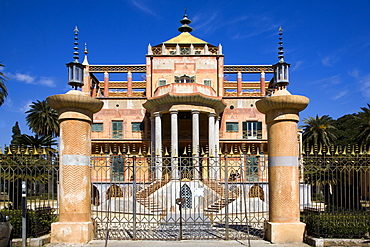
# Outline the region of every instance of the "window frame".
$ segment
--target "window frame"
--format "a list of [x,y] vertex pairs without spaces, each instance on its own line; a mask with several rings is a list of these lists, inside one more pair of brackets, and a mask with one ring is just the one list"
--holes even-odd
[[[239,132],[239,122],[226,122],[225,129],[226,127],[226,132],[229,133],[235,133]],[[235,128],[236,125],[236,130]]]
[[[132,133],[135,133],[144,131],[144,127],[143,122],[131,122],[131,129]],[[137,127],[136,126],[134,131],[134,125],[138,125],[139,127],[137,131]]]
[[[209,86],[212,87],[212,79],[203,79],[203,83],[205,86]],[[209,82],[209,84],[207,83],[205,82]]]
[[[103,123],[92,123],[91,127],[91,131],[94,132],[103,132]],[[100,126],[98,129],[98,130],[96,130],[97,128],[95,127]]]
[[243,130],[243,134],[242,138],[245,139],[262,139],[262,122],[260,121],[244,121],[242,125]]
[[[115,139],[119,139],[123,138],[123,121],[121,120],[112,120],[112,138]],[[115,129],[114,125],[116,124],[117,125],[116,130]],[[119,127],[120,124],[120,129],[118,128],[117,127]]]

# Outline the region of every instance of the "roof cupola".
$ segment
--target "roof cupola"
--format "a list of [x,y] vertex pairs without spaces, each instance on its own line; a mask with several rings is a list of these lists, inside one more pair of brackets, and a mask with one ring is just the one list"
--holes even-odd
[[185,11],[185,13],[182,20],[180,20],[180,24],[181,22],[182,26],[178,28],[178,31],[183,32],[189,32],[189,33],[193,31],[193,28],[188,25],[189,24],[191,23],[191,20],[187,18],[186,12],[186,8]]

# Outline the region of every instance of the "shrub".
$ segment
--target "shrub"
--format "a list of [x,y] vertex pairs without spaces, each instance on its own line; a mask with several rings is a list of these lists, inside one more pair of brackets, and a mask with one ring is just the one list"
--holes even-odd
[[311,236],[320,237],[326,237],[331,238],[335,237],[350,238],[360,238],[364,237],[369,232],[370,226],[370,220],[369,213],[364,211],[365,212],[338,212],[332,213],[324,212],[320,212],[302,215],[302,221],[306,223],[307,234]]
[[[57,217],[54,213],[55,209],[48,207],[44,207],[42,208],[38,208],[34,210],[27,210],[26,218],[27,230],[27,237],[37,237],[41,236],[50,232],[51,228],[51,223],[55,222]],[[4,209],[0,210],[2,214],[6,215],[10,217],[10,222],[13,227],[13,235],[16,239],[22,237],[22,214],[21,210],[14,210]]]

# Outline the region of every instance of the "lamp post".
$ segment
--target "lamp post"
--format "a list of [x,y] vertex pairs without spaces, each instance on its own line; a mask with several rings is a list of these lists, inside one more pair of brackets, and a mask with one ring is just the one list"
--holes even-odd
[[74,61],[67,64],[66,65],[68,68],[68,84],[72,86],[73,89],[77,90],[78,87],[82,87],[84,85],[83,78],[83,69],[86,67],[80,63],[79,62],[79,54],[78,49],[79,51],[78,44],[78,35],[79,29],[78,31],[77,25],[74,30],[75,37],[74,38],[75,42],[74,43],[74,57],[73,55]]

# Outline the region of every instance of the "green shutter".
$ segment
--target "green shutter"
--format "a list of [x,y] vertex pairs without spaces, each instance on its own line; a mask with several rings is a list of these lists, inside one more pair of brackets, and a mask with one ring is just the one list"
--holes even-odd
[[122,121],[112,121],[112,137],[115,138],[122,138]]
[[103,124],[101,123],[93,123],[92,126],[92,132],[102,132],[103,128]]
[[257,122],[257,137],[258,139],[262,139],[262,122]]

